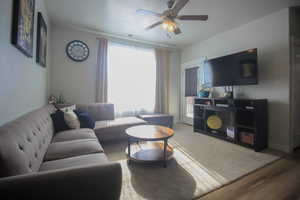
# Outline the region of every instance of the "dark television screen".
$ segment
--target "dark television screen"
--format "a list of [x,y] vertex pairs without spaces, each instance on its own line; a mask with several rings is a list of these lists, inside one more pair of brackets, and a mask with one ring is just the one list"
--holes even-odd
[[242,52],[238,53],[217,58],[205,61],[204,68],[203,72],[204,84],[212,86],[225,86],[242,85],[246,85],[257,84],[258,82],[257,78],[258,74],[257,63],[257,49],[252,49]]

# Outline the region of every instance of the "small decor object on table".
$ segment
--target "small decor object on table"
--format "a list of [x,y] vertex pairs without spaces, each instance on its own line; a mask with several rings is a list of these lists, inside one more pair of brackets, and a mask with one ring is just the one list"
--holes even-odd
[[205,98],[209,98],[210,92],[211,91],[204,90],[200,90],[198,94],[199,97]]
[[[174,135],[174,130],[170,128],[162,126],[148,125],[140,125],[138,126],[134,126],[129,128],[125,131],[127,135],[128,139],[128,146],[126,150],[128,157],[128,163],[130,164],[131,160],[145,162],[163,162],[165,168],[167,165],[167,160],[171,158],[173,154],[173,148],[168,145],[168,139]],[[131,142],[137,142],[136,145],[131,144]],[[140,141],[146,142],[141,144]],[[162,143],[158,141],[164,141]]]
[[35,4],[35,0],[14,0],[13,3],[13,9],[12,40],[12,44],[28,57],[32,57],[33,53],[33,40],[34,22]]
[[54,95],[50,95],[48,99],[48,104],[56,104],[58,100],[56,96]]
[[[50,95],[48,99],[48,103],[51,104],[52,104],[57,108],[55,109],[61,110],[63,108],[68,107],[74,105],[69,103],[65,100],[65,99],[61,93],[57,98],[55,95]],[[76,109],[76,107],[73,108]]]
[[47,48],[47,26],[42,15],[43,14],[39,12],[38,14],[38,18],[37,35],[37,41],[36,58],[36,62],[41,65],[41,66],[46,67]]
[[76,62],[80,62],[84,61],[88,58],[89,54],[89,50],[88,45],[83,42],[78,40],[75,40],[68,43],[66,48],[66,52],[69,58]]
[[202,84],[199,89],[198,96],[202,98],[209,98],[212,94],[212,88],[209,86],[205,84]]

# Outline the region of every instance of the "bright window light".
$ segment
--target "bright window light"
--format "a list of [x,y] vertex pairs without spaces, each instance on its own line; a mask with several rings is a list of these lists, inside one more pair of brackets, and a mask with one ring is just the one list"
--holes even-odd
[[108,102],[113,103],[115,106],[116,116],[129,116],[146,113],[154,113],[155,99],[156,77],[156,65],[154,49],[147,49],[129,46],[113,43],[109,43],[108,48]]

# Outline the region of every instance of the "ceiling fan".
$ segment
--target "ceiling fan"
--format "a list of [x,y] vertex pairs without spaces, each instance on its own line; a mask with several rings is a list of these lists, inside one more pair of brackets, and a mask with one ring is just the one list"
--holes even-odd
[[186,20],[201,21],[205,21],[208,19],[208,15],[179,15],[180,10],[190,1],[188,0],[169,0],[167,1],[168,9],[161,14],[156,12],[150,11],[151,10],[138,9],[136,12],[139,14],[150,15],[155,16],[161,18],[161,20],[147,27],[146,26],[146,30],[149,30],[157,26],[162,25],[163,29],[167,30],[168,32],[172,32],[177,35],[181,33],[182,33],[181,30],[175,20]]

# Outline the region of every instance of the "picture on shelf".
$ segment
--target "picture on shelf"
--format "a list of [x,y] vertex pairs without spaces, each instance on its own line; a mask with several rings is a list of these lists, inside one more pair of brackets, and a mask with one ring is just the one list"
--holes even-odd
[[226,133],[227,137],[231,139],[235,139],[235,127],[227,127],[227,129]]

